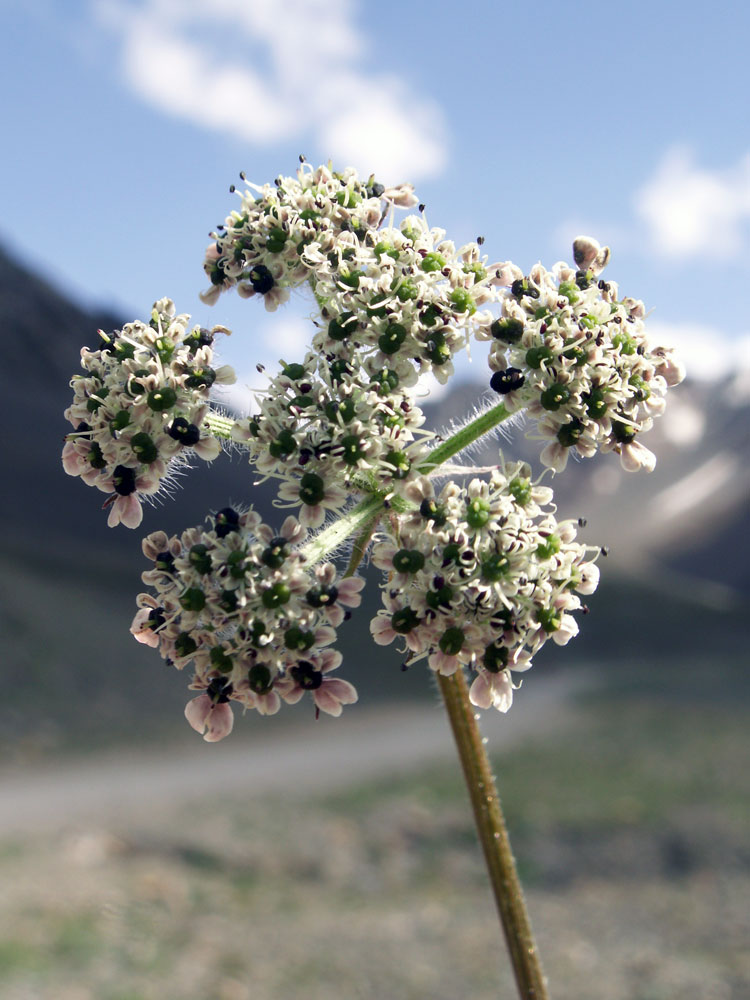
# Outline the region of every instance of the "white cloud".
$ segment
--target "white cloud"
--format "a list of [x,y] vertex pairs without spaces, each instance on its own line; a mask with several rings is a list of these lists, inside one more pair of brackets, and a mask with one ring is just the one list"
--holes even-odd
[[636,210],[647,226],[649,240],[656,251],[668,257],[681,258],[698,257],[713,259],[725,259],[747,249],[750,226],[750,154],[743,157],[736,165],[723,170],[704,169],[695,164],[690,151],[682,148],[674,148],[666,154],[653,177],[637,193],[635,199]]
[[720,330],[696,323],[673,323],[649,319],[647,326],[648,338],[652,345],[675,347],[676,354],[685,366],[688,377],[699,380],[706,380],[735,375],[750,368],[750,334],[732,338]]
[[355,23],[356,0],[155,0],[92,0],[100,21],[115,32],[121,43],[120,64],[125,83],[142,99],[166,113],[264,147],[295,138],[315,142],[323,155],[367,173],[374,170],[385,184],[437,175],[446,162],[445,124],[441,110],[433,101],[412,92],[405,80],[379,70],[365,70],[369,45]]

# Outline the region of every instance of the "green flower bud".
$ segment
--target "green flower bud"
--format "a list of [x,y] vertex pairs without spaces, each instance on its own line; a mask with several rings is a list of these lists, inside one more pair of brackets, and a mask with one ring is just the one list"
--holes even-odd
[[277,436],[270,444],[268,450],[272,457],[277,458],[285,458],[292,454],[297,448],[297,443],[292,433],[286,429],[282,429]]
[[391,626],[398,634],[406,634],[412,631],[419,623],[419,619],[415,612],[408,606],[394,613],[391,617]]
[[281,536],[275,536],[270,542],[261,555],[261,561],[266,565],[273,569],[277,569],[282,566],[288,555],[288,549],[286,539]]
[[510,569],[510,562],[507,556],[501,553],[495,553],[482,560],[481,567],[481,578],[486,581],[491,583],[498,582],[504,578],[508,573]]
[[442,255],[436,252],[428,252],[422,260],[420,266],[424,272],[429,273],[440,271],[446,266],[446,260]]
[[606,412],[608,408],[608,403],[603,391],[599,388],[595,387],[588,393],[582,394],[582,401],[586,407],[586,410],[589,416],[595,419],[602,417]]
[[454,656],[458,654],[462,649],[465,637],[463,629],[456,627],[451,627],[444,632],[439,641],[439,647],[444,654]]
[[566,386],[559,383],[556,383],[546,388],[541,394],[540,401],[543,407],[550,411],[557,411],[564,404],[570,400],[570,391]]
[[287,233],[282,229],[277,227],[270,230],[266,243],[266,249],[271,253],[278,253],[282,252],[286,244],[288,238]]
[[519,320],[515,318],[505,318],[503,319],[497,319],[490,325],[490,331],[493,338],[501,340],[507,343],[512,344],[519,342],[524,332],[524,324]]
[[475,497],[467,504],[466,515],[467,522],[471,528],[478,529],[486,526],[490,518],[490,505],[488,501],[479,497]]
[[558,442],[565,447],[571,447],[575,445],[579,439],[583,431],[583,425],[577,417],[573,419],[558,430],[557,437]]
[[543,628],[545,632],[550,633],[558,630],[561,625],[561,614],[556,608],[538,608],[536,614],[536,619]]
[[181,605],[185,611],[192,612],[199,612],[205,607],[206,601],[206,597],[204,592],[201,588],[195,587],[184,591],[179,600]]
[[544,345],[530,348],[526,353],[525,357],[525,361],[528,366],[533,369],[539,369],[543,362],[552,360],[553,354],[550,348]]
[[159,457],[159,453],[155,444],[149,435],[144,432],[139,432],[132,437],[131,442],[131,448],[140,461],[146,464],[151,464]]
[[205,544],[196,544],[189,549],[188,560],[191,566],[200,574],[206,574],[211,571],[212,561]]
[[152,411],[157,412],[162,412],[173,407],[177,400],[177,394],[175,390],[167,385],[163,387],[150,391],[147,398],[147,404]]
[[499,673],[507,666],[508,658],[508,648],[495,642],[494,642],[486,646],[482,659],[482,663],[487,670],[492,673]]
[[317,505],[325,497],[325,484],[323,479],[316,473],[305,473],[300,479],[299,497],[304,504],[311,506]]
[[450,295],[450,300],[457,312],[464,313],[471,315],[476,312],[476,307],[472,295],[468,290],[458,287],[453,290]]
[[392,466],[394,470],[392,474],[395,479],[404,479],[408,475],[411,468],[411,461],[405,453],[395,449],[393,449],[386,454],[383,460],[386,465]]
[[394,556],[392,561],[395,570],[400,573],[414,574],[423,568],[425,563],[425,558],[423,554],[417,550],[400,549]]
[[315,637],[313,631],[306,631],[297,626],[293,626],[284,632],[284,640],[286,648],[293,650],[305,651],[309,649],[314,645]]
[[273,684],[273,675],[270,669],[266,664],[259,663],[252,666],[248,673],[248,685],[253,692],[260,695],[266,694],[272,690]]
[[198,645],[194,638],[187,632],[180,632],[175,640],[175,651],[178,656],[185,657],[192,655],[197,650]]
[[282,582],[277,582],[262,592],[261,602],[266,609],[275,609],[288,603],[291,597],[291,591],[288,585]]
[[383,334],[378,338],[378,345],[380,349],[384,354],[389,355],[396,353],[403,343],[407,335],[407,330],[403,325],[396,323],[390,323]]
[[211,649],[210,658],[212,666],[221,673],[231,673],[233,666],[232,659],[221,646],[216,646]]
[[509,485],[509,492],[512,494],[518,505],[524,507],[528,503],[531,498],[531,493],[532,489],[530,480],[517,477],[512,480]]
[[357,329],[357,320],[355,315],[350,312],[344,312],[338,317],[331,320],[328,326],[328,334],[330,338],[336,341],[343,341]]
[[560,540],[558,536],[554,535],[550,535],[536,547],[536,554],[541,560],[545,560],[551,558],[560,551]]
[[342,438],[341,443],[343,450],[342,458],[345,464],[351,466],[355,466],[364,457],[365,453],[364,443],[360,435],[351,434]]

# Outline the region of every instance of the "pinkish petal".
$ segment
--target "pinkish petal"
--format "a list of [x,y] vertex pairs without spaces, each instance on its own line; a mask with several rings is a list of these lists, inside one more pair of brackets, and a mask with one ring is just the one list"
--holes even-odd
[[376,644],[385,646],[390,644],[397,638],[397,634],[392,626],[390,617],[380,615],[370,621],[370,631]]
[[204,693],[188,702],[185,708],[185,716],[191,727],[197,732],[203,734],[206,725],[206,721],[213,707],[213,703],[209,695]]
[[62,456],[62,462],[64,470],[69,476],[79,476],[89,465],[85,457],[81,455],[79,450],[74,442],[66,442],[63,449]]
[[227,702],[214,705],[207,718],[206,723],[206,731],[203,738],[208,742],[217,742],[231,733],[233,726],[234,719],[231,705]]
[[563,471],[567,465],[569,449],[564,447],[556,441],[552,441],[541,452],[540,459],[543,464],[557,472]]
[[338,587],[338,601],[341,603],[350,607],[360,607],[362,598],[360,592],[365,585],[365,579],[358,577],[349,577],[341,581]]
[[118,496],[116,500],[112,503],[107,523],[109,527],[113,527],[121,523],[127,527],[131,528],[135,528],[139,526],[142,520],[142,510],[139,498],[135,492],[125,497]]
[[193,447],[193,451],[202,459],[210,462],[217,458],[221,451],[221,446],[219,441],[215,438],[211,437],[207,437],[199,440]]
[[628,471],[638,471],[643,468],[646,472],[651,472],[655,469],[656,459],[655,455],[638,441],[633,441],[622,446],[621,457],[621,464],[624,469]]
[[480,672],[471,685],[469,692],[469,699],[471,703],[477,707],[484,709],[490,708],[492,704],[492,693],[485,674]]
[[137,612],[130,627],[130,632],[138,642],[145,644],[153,648],[159,647],[159,637],[147,624],[151,612],[151,608],[143,608]]
[[339,678],[326,678],[323,683],[320,689],[332,694],[343,704],[355,704],[358,700],[358,694],[355,687],[349,682]]
[[342,714],[342,704],[351,704],[357,701],[358,697],[357,693],[353,686],[347,682],[338,679],[324,682],[321,687],[314,692],[313,699],[316,706],[323,711],[332,716],[337,717]]
[[278,693],[274,690],[265,694],[256,696],[255,709],[262,715],[273,715],[277,713],[281,706],[281,700]]
[[513,686],[509,671],[503,670],[500,674],[493,676],[491,683],[493,695],[493,706],[500,712],[505,713],[510,709],[513,699]]

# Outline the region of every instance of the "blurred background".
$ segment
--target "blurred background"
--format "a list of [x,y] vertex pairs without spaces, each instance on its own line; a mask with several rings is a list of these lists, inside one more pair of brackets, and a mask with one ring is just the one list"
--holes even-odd
[[[341,0],[37,0],[24,6],[1,1],[5,101],[0,108],[0,331],[5,353],[0,624],[3,697],[0,701],[0,993],[14,1000],[150,1000],[154,998],[486,998],[511,994],[509,975],[446,724],[426,669],[401,672],[398,653],[370,646],[367,624],[379,602],[376,577],[343,636],[344,676],[356,682],[361,700],[339,720],[315,720],[307,703],[271,719],[238,718],[230,742],[207,746],[183,722],[186,681],[128,635],[143,567],[140,532],[107,529],[98,496],[61,472],[63,412],[82,344],[95,345],[96,330],[147,317],[154,299],[167,295],[203,325],[226,324],[235,331],[219,347],[240,378],[225,404],[246,409],[262,381],[254,367],[300,357],[308,339],[310,303],[301,295],[276,314],[225,295],[212,310],[198,300],[207,234],[236,204],[227,190],[242,169],[258,184],[295,171],[298,155],[375,172],[384,183],[413,180],[431,221],[459,244],[483,234],[490,260],[555,263],[583,231],[614,248],[608,276],[647,304],[652,335],[678,347],[689,373],[646,443],[659,455],[652,476],[623,474],[613,455],[576,464],[554,481],[559,513],[587,519],[586,540],[610,548],[580,636],[565,649],[543,649],[508,716],[483,720],[553,996],[598,1000],[742,1000],[750,994],[750,812],[748,674],[750,571],[750,332],[745,301],[750,263],[750,141],[746,119],[749,72],[744,50],[750,15],[740,3],[706,9],[635,1],[622,10],[541,1],[536,6]],[[238,458],[193,471],[171,503],[147,510],[142,531],[178,531],[231,501],[250,501],[271,517],[270,497]],[[428,422],[438,429],[468,413],[488,388],[481,350],[445,389],[425,384]],[[520,430],[502,450],[539,462]],[[497,461],[496,441],[476,461]]]

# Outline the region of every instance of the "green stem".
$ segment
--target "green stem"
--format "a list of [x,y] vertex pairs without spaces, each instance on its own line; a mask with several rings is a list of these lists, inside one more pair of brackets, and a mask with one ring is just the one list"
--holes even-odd
[[[334,523],[322,531],[304,547],[304,553],[309,563],[314,564],[324,559],[356,532],[362,531],[364,538],[368,524],[372,521],[371,527],[365,541],[365,549],[385,505],[386,491],[372,490],[360,503],[344,514]],[[435,448],[417,468],[423,474],[428,474],[470,445],[511,415],[501,403],[473,420]],[[409,503],[397,496],[390,498],[391,508],[400,512],[409,509]],[[364,554],[363,549],[357,561],[357,566]],[[223,420],[210,413],[211,419]],[[368,489],[363,482],[356,485]],[[350,566],[347,572],[355,572]],[[232,421],[223,421],[231,425]]]
[[542,970],[493,775],[469,699],[466,679],[462,670],[450,676],[436,675],[453,732],[472,805],[477,830],[485,858],[496,903],[511,959],[521,1000],[548,1000],[546,981]]
[[355,573],[365,554],[370,541],[376,529],[382,514],[382,509],[378,509],[370,519],[371,520],[365,522],[363,529],[354,541],[352,551],[349,562],[343,575],[347,577],[351,576]]
[[428,457],[419,465],[419,471],[428,474],[436,468],[468,447],[511,415],[503,403],[499,403],[467,424],[431,451]]
[[231,430],[235,423],[235,420],[224,417],[209,409],[204,421],[205,425],[211,432],[216,437],[227,439],[231,439]]
[[[521,1000],[548,1000],[548,994],[507,831],[490,765],[469,699],[468,687],[462,670],[449,677],[438,675],[438,680],[454,736],[473,810],[477,829],[513,968]],[[353,550],[344,576],[353,574],[363,558],[386,504],[386,493],[374,490],[352,509],[310,541],[302,550],[310,563],[318,562],[356,533]],[[510,415],[504,405],[500,403],[468,424],[434,449],[418,468],[422,474],[429,474],[484,435]],[[398,497],[390,497],[390,505],[397,511],[408,509],[408,503]]]
[[365,498],[358,504],[322,531],[303,547],[302,551],[308,563],[313,565],[322,560],[341,545],[352,535],[359,531],[366,531],[372,521],[372,529],[383,508],[384,498],[380,493],[373,493]]

